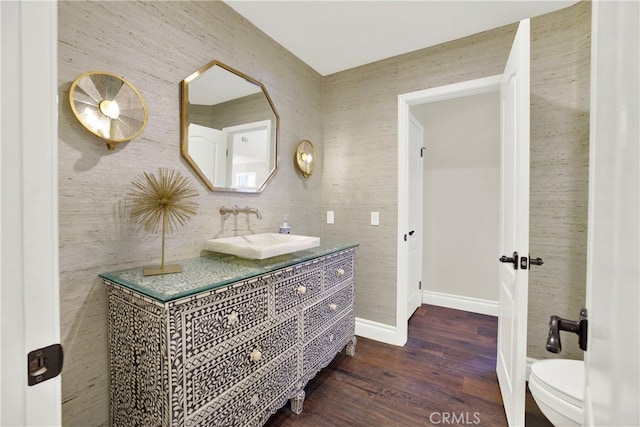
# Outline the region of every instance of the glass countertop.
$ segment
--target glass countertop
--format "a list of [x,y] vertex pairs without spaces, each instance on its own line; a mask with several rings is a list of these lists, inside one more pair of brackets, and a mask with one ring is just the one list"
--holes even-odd
[[99,274],[103,278],[131,289],[164,303],[183,297],[214,289],[227,284],[298,264],[312,259],[358,246],[357,244],[322,242],[319,247],[261,260],[244,259],[231,255],[211,252],[201,257],[168,263],[182,266],[183,272],[162,275],[144,276],[141,267],[125,270]]

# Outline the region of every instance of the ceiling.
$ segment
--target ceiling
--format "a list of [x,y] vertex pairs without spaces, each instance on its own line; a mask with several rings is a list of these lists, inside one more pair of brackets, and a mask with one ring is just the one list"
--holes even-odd
[[424,48],[543,14],[575,4],[578,0],[512,0],[493,1],[477,0],[473,1],[451,0],[445,1],[423,0],[404,1],[398,0],[375,1],[301,0],[293,1],[249,0],[225,0],[226,3],[276,41],[322,75],[327,75],[382,59]]

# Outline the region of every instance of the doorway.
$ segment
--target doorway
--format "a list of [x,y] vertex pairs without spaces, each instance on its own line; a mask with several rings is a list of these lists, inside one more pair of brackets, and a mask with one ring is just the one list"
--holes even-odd
[[[500,90],[500,164],[499,253],[511,253],[511,256],[501,255],[499,271],[498,358],[496,370],[509,424],[524,424],[527,315],[529,231],[529,207],[530,61],[530,21],[526,19],[520,22],[503,74],[491,77],[398,96],[398,168],[398,218],[399,236],[405,226],[413,227],[408,210],[410,206],[407,181],[410,173],[402,167],[409,167],[407,152],[409,106],[425,103]],[[406,246],[398,241],[398,300],[396,322],[398,330],[397,336],[406,342],[407,320],[407,310],[403,308],[407,295],[406,271],[409,267]]]
[[424,203],[422,220],[423,248],[422,288],[424,303],[496,316],[498,312],[498,265],[494,256],[498,253],[500,177],[500,103],[499,90],[410,106],[410,113],[421,123],[424,130],[424,179],[421,184]]
[[[406,94],[398,96],[399,141],[408,141],[411,115],[414,110],[418,114],[422,106],[441,102],[486,94],[499,94],[502,76],[498,75]],[[411,202],[409,179],[411,164],[411,157],[420,153],[409,153],[409,143],[398,143],[398,165],[399,171],[408,171],[404,173],[399,173],[398,182],[398,236],[402,236],[418,227],[424,229],[424,223],[412,224],[410,216]],[[410,295],[409,284],[409,258],[407,245],[402,239],[398,239],[398,262],[397,279],[398,287],[397,298],[396,335],[397,345],[404,345],[407,339],[407,320],[412,313],[408,313],[407,302]],[[456,254],[453,261],[455,271],[464,269],[465,259]],[[474,298],[483,301],[491,301],[484,298]],[[429,146],[424,154],[429,156]],[[424,241],[429,240],[425,235]],[[497,211],[495,219],[497,223]],[[495,255],[496,252],[487,255]],[[466,298],[458,298],[462,301]],[[490,264],[495,265],[495,261]]]

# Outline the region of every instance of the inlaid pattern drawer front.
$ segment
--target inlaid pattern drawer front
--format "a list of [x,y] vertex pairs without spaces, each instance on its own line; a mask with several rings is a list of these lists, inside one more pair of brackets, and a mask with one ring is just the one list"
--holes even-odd
[[353,312],[349,312],[323,333],[305,344],[303,352],[303,375],[311,374],[314,375],[319,370],[329,364],[335,355],[354,335],[354,319]]
[[264,420],[262,414],[266,412],[273,412],[285,403],[290,390],[294,387],[297,377],[297,355],[295,351],[290,351],[270,365],[241,381],[233,388],[223,395],[211,405],[203,409],[187,419],[186,426],[194,426],[250,427],[259,425]]
[[298,315],[283,320],[263,331],[262,325],[258,331],[235,338],[225,343],[214,352],[204,353],[187,361],[184,367],[184,371],[187,394],[187,417],[223,393],[241,380],[251,375],[287,351],[292,349],[299,340],[298,325]]
[[240,292],[225,299],[218,299],[216,294],[180,305],[180,310],[174,314],[182,316],[182,335],[184,342],[185,354],[188,358],[208,350],[232,337],[244,332],[267,320],[269,313],[269,294],[267,286],[258,281],[252,286],[248,286],[245,292]]
[[[165,332],[166,312],[160,307],[136,296],[132,292],[122,290],[119,286],[108,284],[110,358],[110,392],[111,404],[110,424],[114,426],[129,425],[145,425],[168,426],[166,415],[169,405],[169,397],[165,391],[169,382],[166,356],[168,344]],[[145,405],[132,405],[132,402],[145,402]]]
[[314,262],[297,266],[292,269],[284,270],[278,275],[273,277],[278,279],[275,285],[275,311],[276,315],[288,310],[300,307],[320,294],[322,290],[322,270],[320,265]]
[[330,289],[338,286],[349,280],[352,280],[354,276],[355,260],[355,252],[351,251],[342,253],[329,257],[326,262],[323,272],[323,277],[326,289]]
[[346,310],[352,310],[353,300],[353,287],[349,283],[348,285],[320,301],[312,306],[305,309],[303,314],[304,318],[304,338],[308,339],[314,336],[323,328],[332,323],[337,318],[343,315]]

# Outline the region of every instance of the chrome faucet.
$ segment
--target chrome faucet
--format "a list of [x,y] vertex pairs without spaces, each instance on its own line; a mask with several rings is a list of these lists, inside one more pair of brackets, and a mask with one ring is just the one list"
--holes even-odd
[[236,215],[240,213],[252,213],[256,215],[258,219],[262,219],[262,214],[258,209],[249,207],[250,206],[245,206],[244,208],[240,208],[236,205],[232,206],[234,207],[229,208],[222,206],[219,209],[220,214],[223,215],[223,219],[227,219],[231,214]]
[[256,208],[251,208],[248,206],[245,207],[239,210],[239,212],[248,213],[252,213],[256,215],[258,219],[262,219],[262,215],[260,211]]

